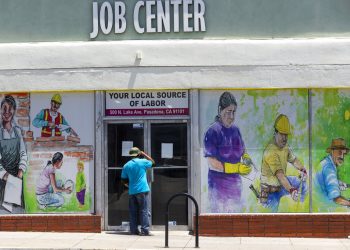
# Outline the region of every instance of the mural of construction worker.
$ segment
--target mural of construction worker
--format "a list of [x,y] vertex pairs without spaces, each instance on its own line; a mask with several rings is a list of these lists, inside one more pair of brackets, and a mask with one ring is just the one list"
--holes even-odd
[[[26,147],[24,143],[20,127],[14,122],[14,115],[16,111],[16,103],[14,98],[10,95],[6,95],[1,102],[1,112],[0,135],[0,214],[9,213],[24,213],[24,204],[22,183],[23,175],[27,168],[27,154]],[[10,182],[12,186],[16,186],[16,191],[11,191],[14,193],[7,194],[7,186]],[[7,199],[8,195],[10,195],[11,199]]]
[[348,154],[349,150],[343,138],[332,139],[331,145],[325,150],[328,154],[321,162],[322,170],[316,174],[316,180],[315,187],[317,191],[321,191],[322,193],[328,200],[340,205],[346,206],[350,206],[350,201],[345,198],[341,196],[341,191],[343,191],[347,188],[347,184],[340,181],[337,176],[337,168],[343,165],[345,155]]
[[[281,197],[290,194],[292,199],[296,201],[300,200],[303,203],[307,189],[307,172],[305,168],[294,154],[287,143],[288,137],[291,133],[290,128],[290,123],[288,117],[281,113],[276,119],[274,125],[275,132],[272,140],[268,144],[263,152],[261,172],[261,191],[260,200],[262,204],[270,209],[274,212],[278,211],[279,204]],[[286,172],[288,163],[292,164],[294,167],[300,171],[300,177],[294,176],[286,176]]]
[[208,181],[208,193],[211,212],[216,213],[222,213],[241,212],[242,208],[241,195],[242,182],[241,175],[247,175],[251,172],[252,168],[248,163],[244,164],[243,162],[252,161],[246,151],[245,146],[239,128],[234,125],[235,115],[237,108],[237,103],[235,98],[230,92],[224,92],[220,97],[218,107],[218,114],[215,119],[215,122],[211,124],[205,134],[204,141],[204,155],[207,159],[209,164]]
[[42,109],[36,116],[32,123],[36,128],[42,128],[41,133],[41,137],[61,136],[63,131],[73,136],[78,136],[76,132],[69,125],[62,114],[58,111],[62,103],[62,99],[60,94],[57,93],[52,96],[51,101],[51,105],[50,109]]

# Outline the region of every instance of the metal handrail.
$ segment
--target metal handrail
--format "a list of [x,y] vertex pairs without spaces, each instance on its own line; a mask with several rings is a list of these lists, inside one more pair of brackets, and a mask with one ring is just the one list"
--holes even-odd
[[199,212],[198,208],[198,204],[194,197],[186,193],[178,193],[174,195],[168,200],[166,207],[165,222],[165,247],[168,248],[168,241],[169,227],[168,222],[169,224],[169,206],[171,201],[175,198],[179,196],[186,196],[186,197],[191,199],[195,205],[196,213],[195,217],[196,222],[195,229],[196,232],[195,245],[196,248],[199,248],[199,239],[198,224],[199,226],[198,217]]

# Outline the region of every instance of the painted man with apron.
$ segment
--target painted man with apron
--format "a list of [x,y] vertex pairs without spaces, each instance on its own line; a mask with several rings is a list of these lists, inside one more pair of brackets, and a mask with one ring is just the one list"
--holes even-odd
[[[23,185],[22,178],[27,166],[27,155],[25,145],[22,137],[21,130],[13,121],[13,115],[16,109],[16,104],[14,98],[11,96],[6,96],[1,103],[1,116],[2,120],[0,128],[0,214],[13,213],[24,213]],[[11,191],[8,186],[8,185],[12,186]]]

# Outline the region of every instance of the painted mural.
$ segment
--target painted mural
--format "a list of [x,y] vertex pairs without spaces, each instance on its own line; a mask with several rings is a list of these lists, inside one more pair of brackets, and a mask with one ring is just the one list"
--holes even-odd
[[[348,212],[350,193],[350,168],[348,123],[350,119],[350,90],[335,89],[303,90],[232,90],[200,91],[200,121],[199,132],[201,136],[201,212],[214,213],[224,213],[261,212],[265,213],[282,212],[326,212]],[[93,211],[94,127],[94,93],[70,93],[0,93],[0,214],[23,213],[86,213]],[[310,125],[312,138],[308,138]],[[309,145],[313,148],[310,155]]]
[[[93,158],[94,122],[93,118],[94,102],[93,93],[37,93],[33,94],[27,93],[11,93],[7,94],[0,94],[0,174],[0,214],[23,213],[37,213],[84,212],[88,213],[92,211],[93,183]],[[64,103],[66,107],[60,110]]]
[[324,90],[312,90],[311,100],[312,102],[312,151],[313,173],[312,208],[312,212],[348,212],[350,193],[349,187],[350,181],[350,172],[349,145],[350,95],[350,90],[330,89]]
[[37,114],[32,122],[32,125],[37,128],[41,128],[41,137],[53,137],[62,136],[63,133],[67,133],[70,136],[78,137],[78,134],[74,130],[68,123],[64,116],[59,111],[62,104],[62,98],[60,94],[54,93],[50,101],[50,108],[45,108],[41,109],[39,113]]
[[3,95],[1,102],[0,146],[0,175],[1,179],[0,184],[0,214],[17,213],[25,213],[25,202],[23,192],[23,177],[27,171],[28,167],[28,162],[27,149],[23,139],[23,136],[21,128],[17,123],[15,119],[16,112],[18,112],[17,106],[18,106],[14,96],[10,95]]
[[308,90],[243,90],[241,91],[201,91],[200,98],[201,107],[200,112],[200,132],[203,136],[202,141],[202,149],[203,155],[201,160],[203,168],[202,173],[202,212],[217,213],[266,212],[309,212],[309,206],[308,176],[309,172],[308,159],[309,152],[308,145]]

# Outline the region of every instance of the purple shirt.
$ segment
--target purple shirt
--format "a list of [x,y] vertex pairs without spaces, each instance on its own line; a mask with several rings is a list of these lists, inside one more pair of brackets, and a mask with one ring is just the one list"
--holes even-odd
[[238,127],[234,125],[228,128],[224,127],[222,123],[217,121],[212,124],[208,129],[205,135],[204,144],[204,157],[213,157],[222,162],[236,163],[240,161],[245,149],[244,143],[240,132]]
[[36,190],[36,194],[41,194],[48,193],[50,184],[50,174],[51,174],[55,173],[55,169],[52,164],[48,164],[43,170],[41,173],[37,182]]

